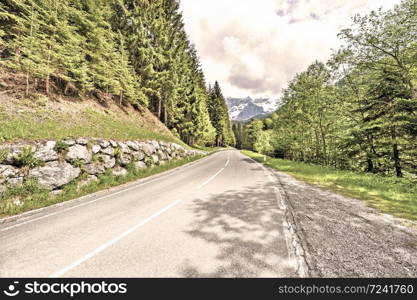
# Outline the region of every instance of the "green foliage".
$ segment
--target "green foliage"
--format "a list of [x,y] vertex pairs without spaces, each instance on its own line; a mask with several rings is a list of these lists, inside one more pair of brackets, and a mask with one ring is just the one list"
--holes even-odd
[[85,165],[84,161],[80,159],[76,159],[71,162],[71,163],[74,167],[81,168]]
[[[0,195],[0,216],[11,215],[19,213],[23,211],[29,210],[36,207],[40,207],[45,205],[49,196],[48,190],[41,188],[35,179],[29,179],[21,185],[11,186],[6,190],[6,192]],[[21,206],[16,204],[17,201],[21,202]]]
[[102,156],[99,154],[94,154],[92,157],[92,161],[95,162],[97,162],[104,163],[104,159],[103,156]]
[[415,181],[403,178],[396,178],[367,173],[348,171],[344,171],[336,168],[319,166],[314,164],[310,164],[279,159],[268,157],[264,162],[264,156],[250,151],[243,151],[244,154],[270,167],[289,174],[300,180],[315,184],[338,193],[346,196],[364,200],[367,204],[382,211],[396,216],[413,220],[417,220],[417,185]]
[[222,136],[222,143],[233,144],[233,138],[230,132],[216,134],[208,109],[209,94],[196,50],[189,40],[184,28],[179,1],[165,0],[144,1],[128,0],[108,1],[102,0],[92,1],[70,0],[57,1],[47,0],[5,0],[0,5],[0,56],[7,59],[6,67],[25,73],[26,81],[26,94],[35,91],[42,91],[49,95],[52,90],[71,96],[102,95],[113,99],[123,106],[129,103],[138,108],[147,107],[170,129],[189,144],[212,144],[216,136]]
[[66,153],[68,151],[69,147],[69,145],[68,144],[61,140],[59,141],[57,141],[53,149],[55,151],[58,153]]
[[283,106],[268,119],[252,122],[245,126],[244,135],[244,148],[267,154],[272,145],[274,156],[291,160],[372,173],[401,177],[416,178],[417,174],[417,49],[417,13],[415,0],[403,0],[401,4],[388,11],[377,10],[363,16],[355,16],[352,27],[342,30],[339,36],[345,41],[345,46],[335,53],[327,63],[316,62],[300,73],[290,82],[282,97]]
[[0,164],[2,164],[6,159],[9,154],[9,150],[5,149],[0,149]]
[[261,131],[255,142],[253,146],[255,151],[259,153],[266,154],[273,154],[274,150],[273,146],[272,145],[272,140],[271,142],[273,132],[270,130],[266,131]]
[[122,148],[118,147],[116,148],[115,148],[113,153],[115,158],[118,159],[122,156],[123,152]]
[[153,166],[153,159],[149,157],[146,157],[144,163],[145,161],[146,166],[149,167]]
[[213,87],[210,91],[209,104],[208,109],[212,123],[216,131],[215,142],[215,146],[219,147],[222,146],[236,146],[236,138],[229,119],[228,110],[226,104],[225,99],[222,93],[219,83],[216,81]]
[[[142,122],[138,119],[138,114],[132,112],[128,113],[111,111],[107,113],[89,109],[85,109],[77,113],[55,110],[51,111],[50,109],[37,108],[20,114],[8,115],[0,112],[0,140],[12,141],[22,139],[39,139],[60,140],[75,136],[88,138],[95,137],[105,139],[128,140],[147,140],[154,139],[177,143],[185,147],[188,146],[178,139],[145,127]],[[58,146],[65,152],[66,145],[60,144],[64,142],[58,142]],[[36,122],[36,126],[32,125]]]
[[243,148],[244,138],[245,133],[244,132],[244,124],[243,124],[239,122],[232,125],[232,129],[235,137],[236,142],[235,145],[237,149],[241,149]]
[[21,153],[20,153],[14,157],[13,158],[13,162],[16,166],[21,167],[35,168],[43,163],[42,161],[35,158],[34,153],[32,150],[32,147],[28,146],[22,149]]
[[256,151],[255,144],[258,144],[262,142],[260,138],[262,137],[260,135],[263,131],[264,126],[262,121],[260,120],[254,120],[247,124],[246,123],[243,140],[243,144],[244,148]]

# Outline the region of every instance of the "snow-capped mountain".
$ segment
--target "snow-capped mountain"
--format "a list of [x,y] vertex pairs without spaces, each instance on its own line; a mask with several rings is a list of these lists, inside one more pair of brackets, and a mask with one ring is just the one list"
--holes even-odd
[[227,98],[226,102],[229,110],[229,116],[232,121],[246,121],[255,117],[260,117],[265,116],[272,113],[278,109],[280,105],[280,99],[272,99],[264,98],[252,99],[251,97],[243,98]]

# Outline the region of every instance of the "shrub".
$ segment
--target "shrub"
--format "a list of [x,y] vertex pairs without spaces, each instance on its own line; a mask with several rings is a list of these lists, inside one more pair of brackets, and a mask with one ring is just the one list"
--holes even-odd
[[10,152],[6,149],[1,149],[0,152],[0,164],[2,164],[6,159],[9,153]]
[[75,167],[80,168],[85,164],[83,160],[77,159],[76,159],[70,163]]
[[54,147],[53,150],[57,152],[58,153],[64,153],[68,151],[69,147],[70,146],[63,141],[58,141]]
[[13,160],[15,165],[19,167],[25,167],[34,168],[44,163],[40,160],[35,158],[34,153],[31,147],[29,146],[24,148],[23,148],[22,152],[16,156],[15,156]]
[[145,163],[147,167],[149,167],[153,166],[153,159],[149,157],[148,157],[145,159]]
[[116,158],[120,158],[123,153],[123,150],[119,147],[117,147],[114,151],[114,157]]

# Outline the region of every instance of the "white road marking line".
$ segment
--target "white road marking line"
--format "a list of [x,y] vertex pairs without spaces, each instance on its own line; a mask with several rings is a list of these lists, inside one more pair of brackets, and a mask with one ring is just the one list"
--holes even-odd
[[[162,209],[139,223],[127,230],[121,234],[102,245],[86,255],[63,269],[49,276],[49,278],[56,278],[61,276],[85,262],[106,249],[119,241],[127,236],[156,218],[165,212],[174,207],[184,200],[177,200]],[[225,168],[223,168],[214,175],[207,180],[202,184],[197,187],[197,189],[200,189],[216,178]]]
[[107,242],[101,246],[97,248],[88,254],[61,270],[49,276],[50,278],[54,278],[59,277],[93,257],[97,254],[103,251],[107,248],[116,243],[120,240],[127,236],[139,228],[148,223],[162,214],[166,211],[175,206],[179,204],[182,200],[177,200],[156,213],[147,218],[133,227]]
[[230,153],[228,153],[227,160],[225,164],[225,168],[226,167],[229,165],[230,161]]
[[200,189],[206,185],[219,175],[225,168],[220,169],[216,174],[215,174],[206,181],[200,185],[199,185],[197,189]]
[[[56,212],[45,215],[41,217],[36,218],[23,222],[1,229],[0,228],[0,232],[8,231],[9,230],[37,221],[56,215],[73,210],[77,208],[92,204],[98,201],[106,199],[117,195],[137,188],[142,186],[170,176],[174,174],[176,172],[174,172],[164,176],[156,178],[140,184],[122,190],[117,192],[112,193],[108,195],[104,196],[98,198],[87,202],[81,203],[81,204],[64,209],[60,210]],[[26,218],[30,218],[30,215],[29,217]]]

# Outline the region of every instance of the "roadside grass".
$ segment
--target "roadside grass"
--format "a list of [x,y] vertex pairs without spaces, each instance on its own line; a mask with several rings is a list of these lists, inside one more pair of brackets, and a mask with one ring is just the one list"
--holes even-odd
[[375,208],[383,212],[399,217],[415,221],[417,220],[417,182],[409,179],[388,177],[372,174],[340,170],[333,168],[267,157],[265,162],[263,155],[250,151],[244,150],[242,153],[259,162],[263,163],[267,166],[291,175],[297,179],[328,189],[342,195],[363,200],[371,207]]
[[64,188],[62,193],[56,196],[52,196],[49,191],[42,188],[33,180],[29,180],[22,185],[9,188],[5,193],[0,196],[0,218],[14,215],[40,208],[63,202],[117,186],[173,169],[197,160],[204,156],[197,156],[170,162],[166,164],[139,170],[132,165],[127,166],[128,174],[124,176],[114,176],[109,169],[105,174],[98,176],[99,180],[91,183],[80,188],[77,187],[82,178],[69,184]]
[[9,114],[0,112],[0,142],[20,140],[32,140],[49,139],[58,140],[73,137],[84,137],[88,138],[93,137],[106,139],[125,140],[146,140],[151,139],[160,140],[168,142],[174,142],[186,148],[191,148],[177,138],[159,133],[146,126],[144,122],[132,115],[114,111],[98,112],[88,108],[78,113],[73,113],[49,109],[41,107],[37,107],[29,110],[24,110],[15,114]]

